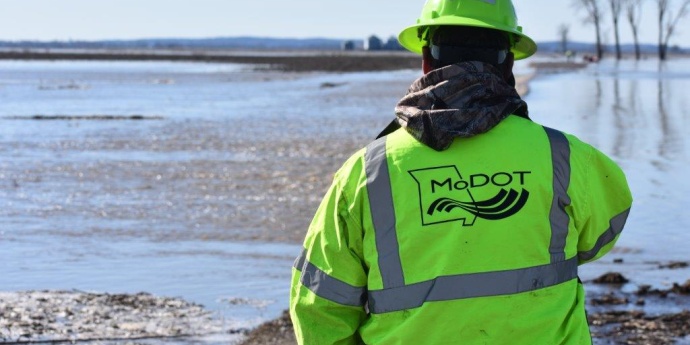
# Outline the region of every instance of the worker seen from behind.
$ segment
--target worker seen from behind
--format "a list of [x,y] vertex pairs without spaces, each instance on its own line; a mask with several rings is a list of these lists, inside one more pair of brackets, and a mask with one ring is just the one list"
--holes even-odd
[[519,27],[511,0],[428,0],[417,23],[399,33],[399,42],[408,50],[421,54],[424,75],[415,81],[395,108],[397,118],[377,139],[347,160],[337,173],[308,230],[303,251],[294,265],[289,309],[299,344],[592,344],[587,322],[583,286],[578,277],[578,266],[598,259],[611,250],[622,231],[633,200],[623,173],[611,159],[575,137],[529,120],[527,105],[516,92],[512,69],[514,61],[534,55],[538,47]]

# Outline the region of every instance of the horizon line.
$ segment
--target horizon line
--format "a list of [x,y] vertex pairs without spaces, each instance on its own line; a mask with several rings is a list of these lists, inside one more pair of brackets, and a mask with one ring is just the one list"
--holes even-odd
[[[7,43],[93,43],[113,41],[124,42],[144,41],[167,40],[189,40],[187,41],[202,40],[235,39],[283,40],[295,40],[302,41],[317,40],[348,41],[359,40],[363,41],[372,36],[383,37],[373,34],[363,38],[317,37],[319,36],[309,37],[281,37],[259,36],[242,35],[236,36],[178,37],[173,36],[165,37],[116,38],[90,39],[0,39],[0,42]],[[596,45],[596,42],[569,40],[567,44],[587,44]],[[536,41],[537,44],[544,44],[561,43],[558,39],[549,40]],[[649,45],[658,46],[659,42],[638,42],[639,45]],[[634,42],[620,42],[620,45],[634,45]],[[602,46],[615,46],[615,43],[602,43]],[[685,47],[678,44],[672,44],[668,47],[678,46],[684,49],[689,47]],[[389,37],[396,37],[392,35]]]

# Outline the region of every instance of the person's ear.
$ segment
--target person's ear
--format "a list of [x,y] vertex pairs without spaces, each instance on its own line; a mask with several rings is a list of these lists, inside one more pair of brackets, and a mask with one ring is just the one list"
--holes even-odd
[[427,46],[426,46],[422,48],[422,69],[424,74],[426,74],[432,71],[433,69],[433,62],[434,60],[429,47]]
[[514,66],[514,55],[510,50],[506,56],[506,60],[505,63],[508,68],[512,71],[512,70]]
[[514,54],[511,52],[509,52],[506,57],[506,59],[502,65],[500,66],[503,66],[502,71],[503,77],[506,82],[510,85],[514,87],[516,83],[513,71],[514,61]]

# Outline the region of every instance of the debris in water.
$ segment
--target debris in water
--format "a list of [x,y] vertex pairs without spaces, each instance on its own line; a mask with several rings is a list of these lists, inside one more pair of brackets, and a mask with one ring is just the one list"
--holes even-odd
[[42,91],[49,90],[86,90],[92,88],[88,85],[85,85],[79,84],[73,81],[70,82],[66,84],[56,85],[41,85],[37,88]]
[[662,269],[674,269],[685,268],[689,266],[688,262],[675,261],[664,265],[659,265],[659,268]]
[[621,284],[629,282],[630,281],[621,274],[616,272],[609,272],[593,280],[593,283],[602,284]]
[[673,288],[672,286],[671,291],[677,294],[684,295],[690,295],[690,279],[683,284],[681,285],[682,284],[673,283]]
[[333,88],[341,86],[347,84],[345,83],[337,83],[329,82],[325,82],[320,85],[320,88]]
[[628,304],[629,302],[628,298],[616,296],[613,292],[608,293],[610,294],[603,295],[590,299],[590,304],[594,306],[603,305],[621,305]]

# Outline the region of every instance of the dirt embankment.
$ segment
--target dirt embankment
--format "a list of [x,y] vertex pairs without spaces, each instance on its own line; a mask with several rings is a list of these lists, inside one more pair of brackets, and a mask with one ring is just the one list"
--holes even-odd
[[303,72],[314,71],[337,72],[381,71],[408,69],[418,69],[421,65],[421,58],[415,54],[403,52],[307,52],[303,53],[291,52],[222,52],[200,51],[178,52],[144,51],[55,51],[0,51],[0,60],[50,60],[103,61],[167,61],[246,64],[257,65],[259,69],[276,70],[290,72]]
[[[256,65],[256,69],[271,70],[290,72],[310,72],[314,71],[329,72],[353,72],[384,71],[410,69],[421,69],[421,56],[412,53],[388,51],[378,52],[345,52],[329,51],[289,52],[193,51],[172,52],[168,51],[101,51],[97,50],[71,51],[54,50],[50,51],[26,51],[0,51],[0,60],[48,60],[105,61],[166,61],[220,63],[230,63]],[[536,70],[548,73],[569,71],[586,67],[587,63],[560,61],[541,61],[529,64]]]

